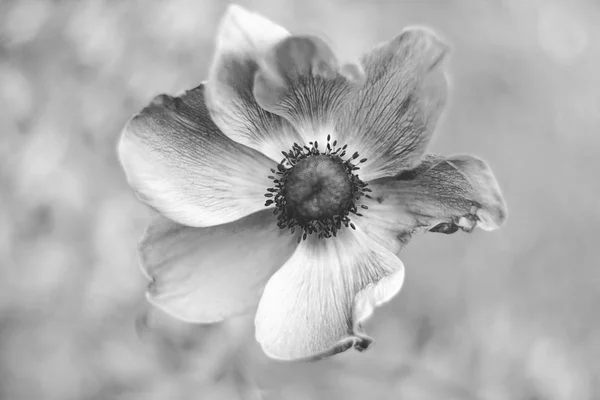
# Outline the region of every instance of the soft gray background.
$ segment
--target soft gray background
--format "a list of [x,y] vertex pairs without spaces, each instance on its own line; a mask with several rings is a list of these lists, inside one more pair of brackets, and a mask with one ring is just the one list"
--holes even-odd
[[115,157],[115,144],[124,122],[160,92],[177,93],[204,80],[211,57],[216,26],[227,4],[216,0],[136,1],[4,1],[0,1],[0,394],[2,399],[289,399],[600,399],[600,319],[598,313],[600,278],[598,254],[600,143],[600,3],[593,1],[452,0],[426,1],[261,0],[240,2],[294,31],[324,35],[343,60],[352,60],[372,46],[394,36],[406,25],[425,24],[434,28],[454,45],[448,68],[452,82],[451,103],[431,150],[445,154],[467,152],[488,160],[503,189],[509,208],[509,222],[500,232],[419,236],[403,253],[407,274],[404,290],[369,321],[366,328],[378,341],[367,354],[351,352],[313,364],[279,364],[266,359],[252,338],[251,318],[213,327],[189,326],[152,311],[145,326],[135,321],[148,310],[143,295],[146,282],[138,268],[135,247],[151,213],[131,196]]

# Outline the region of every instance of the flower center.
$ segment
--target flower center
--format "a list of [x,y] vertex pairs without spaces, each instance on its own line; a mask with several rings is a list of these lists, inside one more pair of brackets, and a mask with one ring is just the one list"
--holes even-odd
[[283,192],[288,208],[294,211],[299,218],[307,220],[317,220],[332,217],[342,212],[347,204],[352,201],[352,182],[342,164],[325,155],[316,155],[301,160],[291,169]]
[[[310,146],[301,146],[295,143],[290,152],[282,152],[284,158],[276,168],[271,170],[275,175],[268,177],[274,181],[275,187],[267,189],[265,206],[275,205],[274,213],[278,216],[278,225],[281,229],[289,228],[294,234],[298,226],[303,232],[297,240],[306,239],[308,235],[317,234],[319,238],[328,238],[335,235],[342,226],[355,228],[349,217],[350,213],[359,216],[357,203],[363,195],[369,199],[367,184],[360,180],[356,172],[359,168],[359,164],[364,163],[366,159],[355,162],[359,157],[357,152],[345,159],[347,145],[336,147],[337,141],[331,142],[328,135],[325,150],[319,150],[318,142],[309,142]],[[367,209],[367,205],[360,205],[362,209]]]

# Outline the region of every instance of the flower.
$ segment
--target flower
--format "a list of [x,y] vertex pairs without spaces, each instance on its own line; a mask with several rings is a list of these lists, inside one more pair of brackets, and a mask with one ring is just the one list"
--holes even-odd
[[433,32],[420,28],[405,29],[399,36],[367,53],[358,64],[341,65],[325,42],[312,36],[294,36],[266,18],[234,5],[229,7],[220,25],[215,54],[208,81],[178,97],[160,95],[126,124],[117,150],[129,183],[141,199],[161,214],[152,222],[140,244],[141,262],[150,282],[147,297],[151,303],[182,320],[199,323],[212,323],[255,310],[256,338],[268,356],[279,359],[300,359],[332,355],[352,347],[363,351],[373,342],[359,325],[377,306],[391,299],[402,287],[405,269],[397,255],[415,233],[431,231],[451,234],[459,229],[470,232],[476,225],[488,231],[500,227],[506,219],[506,207],[495,178],[484,161],[468,155],[446,157],[424,154],[446,101],[447,85],[442,64],[448,48]]

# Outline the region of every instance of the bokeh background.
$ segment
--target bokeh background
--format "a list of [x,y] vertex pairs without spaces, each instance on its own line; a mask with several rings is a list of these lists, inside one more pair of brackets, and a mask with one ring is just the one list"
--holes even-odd
[[448,65],[452,85],[451,102],[431,150],[442,154],[471,153],[486,159],[495,171],[509,206],[509,223],[497,232],[448,235],[429,234],[414,239],[402,255],[408,274],[403,292],[376,313],[366,327],[378,343],[363,355],[351,351],[317,363],[282,364],[266,359],[253,339],[251,316],[212,326],[186,325],[147,307],[143,294],[146,282],[138,267],[136,244],[151,215],[149,210],[135,200],[124,179],[115,154],[116,140],[126,120],[159,93],[178,93],[206,79],[217,24],[227,5],[219,0],[99,1],[1,0],[0,5],[0,399],[469,399],[571,400],[600,398],[600,269],[598,253],[600,178],[600,2],[589,0],[446,0],[428,1],[260,0],[239,2],[296,32],[324,35],[343,60],[352,60],[374,45],[395,36],[405,25],[430,25],[454,46]]

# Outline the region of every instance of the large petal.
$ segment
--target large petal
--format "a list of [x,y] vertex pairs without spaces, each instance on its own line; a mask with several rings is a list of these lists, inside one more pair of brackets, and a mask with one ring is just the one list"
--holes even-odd
[[283,117],[290,122],[303,138],[305,143],[317,140],[323,142],[330,133],[334,139],[338,137],[334,127],[341,109],[351,91],[360,85],[362,76],[360,67],[351,65],[340,67],[336,58],[329,46],[319,38],[308,36],[293,36],[282,40],[267,53],[255,77],[254,94],[257,101],[264,109]]
[[308,240],[302,242],[287,263],[269,280],[259,304],[255,321],[257,339],[269,356],[279,359],[299,359],[330,355],[344,351],[353,346],[358,350],[365,350],[373,340],[362,332],[360,321],[369,316],[376,306],[391,299],[401,288],[404,277],[403,263],[393,254],[367,237],[362,231],[347,228],[341,231],[337,237],[325,240],[309,236]]
[[361,167],[360,176],[363,181],[394,175],[404,170],[414,168],[420,161],[432,136],[446,100],[447,92],[447,83],[443,72],[442,61],[447,51],[447,46],[431,31],[419,27],[406,30],[395,39],[378,47],[363,57],[362,62],[367,80],[360,90],[354,92],[336,128],[340,141],[348,144],[349,151],[356,151],[369,160]]
[[233,141],[222,134],[210,118],[204,102],[203,85],[177,98],[161,95],[128,122],[123,132],[118,148],[119,157],[129,182],[141,199],[170,219],[189,226],[209,226],[233,221],[264,208],[264,193],[273,183],[267,178],[275,163],[263,155]]
[[506,205],[496,180],[491,170],[483,160],[470,156],[463,155],[445,158],[440,156],[428,156],[421,165],[394,178],[386,178],[368,183],[373,198],[361,200],[369,208],[363,212],[363,216],[355,219],[355,224],[360,227],[371,237],[395,253],[401,250],[414,233],[430,231],[445,233],[453,233],[459,229],[470,232],[477,226],[485,230],[493,230],[504,224],[507,214]]
[[256,102],[253,94],[254,78],[259,62],[269,49],[289,35],[285,29],[258,14],[250,12],[236,5],[231,5],[220,24],[217,39],[216,50],[207,85],[206,99],[208,107],[214,120],[226,135],[236,141],[259,151],[277,161],[282,159],[281,151],[290,150],[294,142],[300,142],[300,138],[287,121],[262,109]]
[[286,230],[280,230],[273,214],[266,210],[228,224],[205,228],[194,228],[180,225],[160,216],[149,227],[140,245],[140,251],[143,269],[152,281],[147,296],[151,303],[176,317],[186,321],[208,323],[220,321],[227,317],[248,311],[257,305],[264,286],[273,273],[289,259],[297,245],[296,238]]

